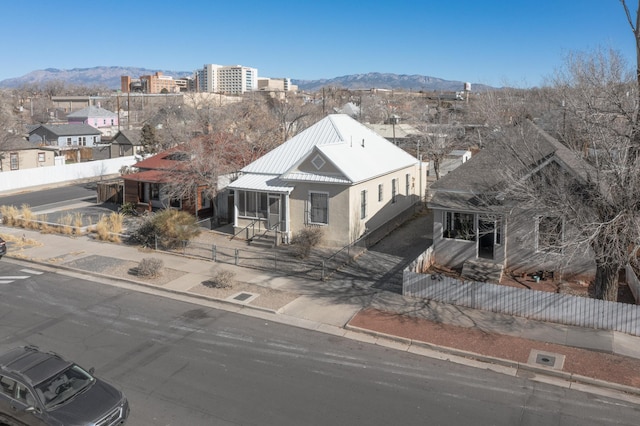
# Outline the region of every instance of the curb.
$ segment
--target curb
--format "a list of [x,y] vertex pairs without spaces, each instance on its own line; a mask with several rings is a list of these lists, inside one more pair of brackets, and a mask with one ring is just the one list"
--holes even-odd
[[[514,369],[517,376],[520,371],[528,371],[533,373],[564,380],[568,383],[570,388],[572,383],[598,387],[618,392],[636,397],[640,397],[640,388],[633,387],[580,375],[573,373],[565,372],[543,367],[484,355],[458,349],[437,345],[427,342],[396,336],[368,329],[355,326],[347,323],[344,328],[348,330],[369,335],[377,338],[406,344],[410,346],[416,346],[428,349],[438,353],[452,355],[460,358],[473,360],[484,364],[495,365]],[[463,364],[465,363],[450,359],[448,360]]]
[[61,264],[54,265],[27,258],[17,258],[6,256],[14,260],[19,261],[23,261],[56,269],[60,269],[76,273],[92,276],[106,280],[116,281],[128,284],[147,288],[155,291],[173,294],[191,298],[221,303],[230,306],[242,309],[246,308],[262,312],[273,314],[279,314],[278,310],[271,309],[263,307],[234,302],[224,299],[220,299],[200,294],[170,289],[136,280],[106,275],[96,272],[74,268]]
[[[445,358],[449,361],[477,368],[478,366],[464,361],[474,361],[485,365],[485,369],[507,374],[506,372],[496,369],[492,369],[491,366],[497,366],[511,369],[514,376],[521,376],[520,372],[528,372],[565,381],[571,389],[572,384],[589,386],[617,392],[634,397],[640,397],[640,389],[629,386],[553,369],[484,355],[459,349],[436,345],[431,343],[393,335],[351,325],[354,315],[349,320],[342,328],[349,331],[374,337],[383,341],[405,344],[409,347],[416,347],[430,350],[439,354],[449,355],[458,359]],[[11,256],[6,256],[10,259],[62,270],[141,287],[158,292],[206,301],[220,303],[229,307],[237,308],[237,312],[247,309],[253,311],[276,315],[280,314],[280,309],[276,310],[262,307],[249,305],[189,292],[164,288],[136,280],[110,276],[95,272],[70,267],[60,264],[50,264],[27,258],[15,258]],[[426,354],[419,355],[433,358],[437,357]],[[386,346],[380,342],[372,342],[377,345]],[[596,392],[583,389],[585,391],[592,393]]]

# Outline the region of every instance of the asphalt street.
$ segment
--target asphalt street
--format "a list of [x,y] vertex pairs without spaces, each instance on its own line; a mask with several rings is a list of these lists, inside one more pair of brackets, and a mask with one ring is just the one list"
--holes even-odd
[[204,303],[196,304],[93,282],[77,274],[63,274],[53,269],[0,262],[0,351],[19,344],[33,344],[61,353],[87,367],[96,367],[97,374],[122,388],[131,401],[132,409],[129,425],[228,425],[425,424],[566,425],[637,424],[637,406],[546,384],[428,358],[419,355],[272,322],[266,318],[252,317],[216,309]]

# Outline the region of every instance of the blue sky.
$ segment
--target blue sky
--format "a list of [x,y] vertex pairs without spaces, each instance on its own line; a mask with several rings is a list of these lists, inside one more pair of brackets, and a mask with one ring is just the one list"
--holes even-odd
[[566,53],[603,47],[619,50],[631,66],[635,63],[633,36],[619,0],[455,0],[339,1],[273,0],[269,2],[248,0],[238,2],[213,0],[182,2],[158,0],[82,0],[16,0],[3,2],[0,29],[0,80],[21,76],[35,70],[49,68],[67,69],[100,66],[127,66],[191,72],[207,63],[253,66],[261,77],[285,77],[308,80],[371,72],[426,75],[439,78],[500,86],[534,87],[562,66]]

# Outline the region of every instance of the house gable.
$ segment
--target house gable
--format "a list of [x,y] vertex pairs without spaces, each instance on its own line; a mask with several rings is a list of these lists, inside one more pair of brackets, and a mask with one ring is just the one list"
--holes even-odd
[[314,148],[310,153],[301,159],[299,163],[295,165],[280,177],[286,181],[303,181],[329,183],[351,184],[352,182],[343,174],[341,170],[334,165],[332,161],[328,158],[320,151]]

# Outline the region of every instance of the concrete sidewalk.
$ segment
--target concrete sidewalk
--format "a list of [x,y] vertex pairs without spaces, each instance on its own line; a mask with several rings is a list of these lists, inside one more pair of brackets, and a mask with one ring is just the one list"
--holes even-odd
[[[0,226],[0,235],[6,236],[8,241],[7,261],[36,263],[44,268],[50,268],[92,276],[94,281],[130,287],[143,291],[200,303],[253,316],[266,317],[270,320],[401,349],[406,339],[368,331],[348,326],[351,319],[365,308],[373,308],[390,314],[416,318],[474,330],[609,353],[640,359],[640,338],[620,333],[545,323],[404,297],[396,293],[384,290],[375,283],[388,279],[389,268],[400,269],[406,259],[373,249],[359,257],[347,274],[337,274],[329,281],[320,281],[220,263],[162,252],[150,251],[127,245],[100,242],[89,236],[68,236],[53,234],[42,234],[36,231]],[[151,257],[161,259],[165,269],[175,272],[175,279],[160,284],[138,279],[134,275],[116,277],[101,271],[102,266],[119,262],[130,264]],[[202,292],[203,282],[208,280],[220,269],[233,270],[237,281],[251,287],[249,300],[212,297]],[[259,303],[262,296],[273,292],[287,295],[282,306],[265,307]],[[640,390],[599,382],[597,386],[640,396]],[[513,365],[513,360],[488,359],[479,356],[485,363],[483,369],[490,365]],[[223,235],[216,235],[224,245],[236,244],[246,250],[246,242],[233,240]],[[531,366],[541,375],[547,373],[557,378],[559,373],[546,368]],[[474,356],[460,356],[457,362],[463,362]],[[443,351],[450,360],[452,355],[443,347]]]

